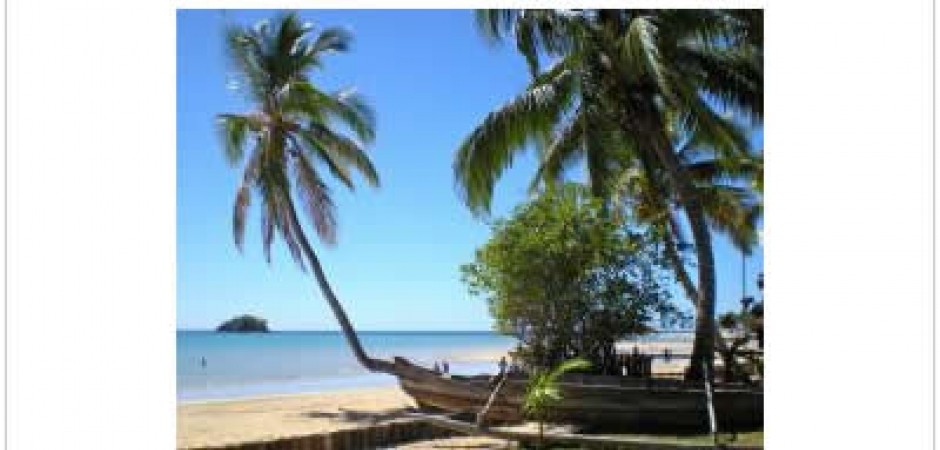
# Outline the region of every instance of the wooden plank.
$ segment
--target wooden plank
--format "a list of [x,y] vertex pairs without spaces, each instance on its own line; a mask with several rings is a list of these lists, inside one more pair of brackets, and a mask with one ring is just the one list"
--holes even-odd
[[482,410],[478,413],[476,420],[476,424],[481,427],[484,424],[486,415],[494,403],[497,396],[504,385],[508,377],[504,374],[501,374],[500,378],[497,384],[486,403]]
[[[565,445],[585,445],[593,448],[602,447],[612,447],[626,450],[635,449],[660,450],[713,450],[715,446],[687,443],[671,443],[653,440],[612,436],[596,436],[565,433],[547,432],[541,438],[546,442]],[[489,428],[481,428],[472,424],[455,420],[442,416],[418,413],[408,413],[408,416],[424,420],[434,425],[466,434],[487,436],[496,438],[530,442],[536,441],[540,438],[537,432],[533,432],[493,427]],[[750,447],[740,447],[731,446],[727,448],[744,449]]]

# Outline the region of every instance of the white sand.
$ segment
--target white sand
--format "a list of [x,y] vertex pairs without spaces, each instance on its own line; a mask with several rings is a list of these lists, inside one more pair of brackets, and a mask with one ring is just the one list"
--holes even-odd
[[[340,414],[340,409],[378,413],[391,412],[414,406],[413,400],[397,387],[346,390],[322,393],[287,395],[254,399],[194,402],[177,405],[177,447],[182,448],[225,445],[243,442],[267,440],[368,426],[365,422],[350,419]],[[501,440],[475,437],[461,437],[413,443],[402,447],[409,449],[451,448],[506,448],[507,443]],[[688,354],[691,350],[691,343],[685,342],[674,343],[656,342],[638,344],[639,349],[647,353],[661,353],[667,346],[673,354]],[[500,350],[486,350],[453,357],[451,361],[481,362],[492,361],[496,372],[496,363],[505,353]],[[681,359],[665,364],[658,360],[654,363],[654,373],[679,373],[688,361]],[[623,351],[632,351],[633,343],[618,347]]]

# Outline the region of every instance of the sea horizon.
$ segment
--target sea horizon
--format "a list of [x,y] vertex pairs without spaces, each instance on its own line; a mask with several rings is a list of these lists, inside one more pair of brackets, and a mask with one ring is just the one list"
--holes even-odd
[[[408,330],[404,329],[398,330],[382,330],[378,329],[372,330],[361,330],[357,329],[355,333],[402,333],[406,334],[421,333],[430,333],[428,334],[441,333],[445,334],[452,333],[483,334],[494,334],[503,335],[493,330]],[[270,329],[266,332],[249,332],[246,334],[257,333],[295,332],[318,333],[342,333],[341,329]],[[176,332],[216,332],[216,327],[209,328],[176,328]],[[229,334],[245,334],[247,333],[232,332]]]
[[[288,394],[323,392],[355,388],[393,386],[398,381],[392,376],[367,372],[354,358],[340,330],[275,330],[265,333],[224,333],[209,329],[181,329],[176,332],[177,362],[177,401],[219,400]],[[447,361],[451,374],[475,374],[496,372],[498,359],[515,345],[516,339],[490,331],[424,330],[409,331],[398,330],[367,330],[356,332],[366,351],[374,357],[388,359],[399,356],[428,367]]]
[[[368,372],[354,359],[341,330],[274,330],[270,332],[234,333],[220,332],[210,329],[180,329],[176,331],[177,367],[177,400],[182,402],[233,399],[288,394],[323,392],[359,388],[394,386],[398,381],[392,376]],[[447,361],[451,373],[464,375],[491,374],[497,372],[499,359],[519,342],[513,337],[486,330],[363,330],[356,332],[365,350],[373,357],[388,359],[399,356],[426,367]],[[648,342],[690,340],[689,332],[672,332],[666,331],[622,341]]]

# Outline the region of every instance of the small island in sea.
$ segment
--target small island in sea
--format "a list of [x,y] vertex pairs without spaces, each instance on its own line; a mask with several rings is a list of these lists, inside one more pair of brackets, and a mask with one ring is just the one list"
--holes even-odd
[[246,314],[229,319],[216,328],[216,332],[222,332],[249,333],[266,333],[270,332],[265,319]]

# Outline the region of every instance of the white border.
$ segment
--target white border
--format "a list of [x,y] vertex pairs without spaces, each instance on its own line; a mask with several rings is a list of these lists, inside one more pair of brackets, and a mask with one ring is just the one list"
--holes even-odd
[[[65,1],[11,2],[7,7],[9,99],[7,242],[7,401],[8,448],[169,448],[174,445],[174,322],[175,10],[163,2],[92,1],[78,3]],[[935,310],[932,306],[933,244],[932,149],[932,4],[921,1],[829,3],[790,0],[773,3],[767,11],[767,242],[768,330],[767,441],[770,448],[929,448],[931,442],[933,351],[930,341]],[[699,1],[642,2],[655,7],[703,7]],[[226,1],[225,8],[274,6],[274,1]],[[283,7],[324,7],[320,2],[276,2]],[[219,8],[217,2],[198,0],[175,5]],[[762,6],[764,2],[721,2],[721,6]],[[408,2],[399,6],[440,7],[429,2]],[[594,2],[594,6],[629,6],[619,2]],[[498,6],[535,5],[531,2],[502,2]],[[486,5],[460,1],[447,7]],[[371,1],[359,6],[391,6]],[[886,367],[871,364],[887,359]]]

